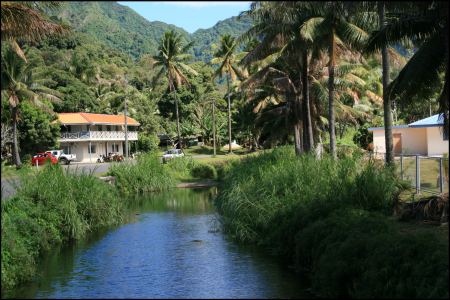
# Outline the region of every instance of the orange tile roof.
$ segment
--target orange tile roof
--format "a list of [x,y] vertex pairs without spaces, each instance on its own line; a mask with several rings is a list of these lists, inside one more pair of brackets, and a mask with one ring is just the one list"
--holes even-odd
[[[92,124],[90,125],[99,124],[125,125],[124,119],[124,115],[109,115],[105,114],[83,113],[58,113],[58,118],[60,123],[65,124]],[[141,125],[135,120],[127,116],[127,121],[128,125],[132,126],[136,126]]]

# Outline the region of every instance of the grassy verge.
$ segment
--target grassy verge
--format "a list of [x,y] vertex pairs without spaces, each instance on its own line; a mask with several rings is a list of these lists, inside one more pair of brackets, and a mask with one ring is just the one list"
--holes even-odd
[[223,187],[216,201],[226,231],[239,241],[256,244],[265,247],[291,264],[295,264],[297,270],[310,279],[314,292],[323,297],[411,297],[415,298],[432,297],[448,297],[448,241],[431,231],[425,232],[402,231],[398,223],[389,217],[399,194],[408,185],[399,181],[393,171],[373,161],[365,162],[359,159],[347,158],[336,161],[326,157],[319,161],[310,156],[296,157],[292,149],[282,148],[237,162],[232,162],[224,178]]
[[58,165],[52,166],[48,165],[32,176],[22,176],[21,185],[16,195],[6,201],[2,201],[1,212],[1,257],[1,277],[2,289],[7,289],[33,278],[36,270],[36,264],[40,254],[48,250],[53,246],[64,242],[84,237],[88,233],[102,227],[120,223],[122,219],[122,204],[115,190],[95,177],[87,175],[73,175],[66,172]]
[[1,178],[4,179],[8,179],[17,178],[28,174],[37,172],[38,171],[36,168],[29,165],[23,165],[22,168],[18,169],[13,165],[6,165],[2,162],[1,169]]

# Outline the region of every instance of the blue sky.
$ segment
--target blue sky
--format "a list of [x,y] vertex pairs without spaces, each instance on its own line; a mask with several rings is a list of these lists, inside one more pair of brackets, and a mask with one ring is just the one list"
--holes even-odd
[[208,2],[204,1],[192,2],[173,1],[159,2],[147,2],[143,1],[137,2],[128,2],[118,1],[119,4],[128,6],[150,21],[160,21],[180,27],[191,33],[199,29],[205,29],[213,26],[219,21],[239,14],[240,12],[249,8],[251,2],[225,1],[212,1]]

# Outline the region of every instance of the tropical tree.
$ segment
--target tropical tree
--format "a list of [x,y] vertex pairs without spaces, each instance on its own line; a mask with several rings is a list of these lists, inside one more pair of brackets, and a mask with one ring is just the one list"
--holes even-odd
[[228,126],[229,148],[229,153],[232,153],[231,141],[231,102],[230,98],[231,94],[230,85],[230,79],[233,83],[237,79],[243,79],[245,74],[243,72],[237,65],[240,57],[234,54],[238,45],[235,38],[228,34],[221,36],[220,45],[214,54],[214,57],[211,61],[212,64],[218,64],[219,66],[214,74],[215,77],[223,78],[224,72],[226,75],[227,89],[228,111]]
[[312,55],[318,57],[320,52],[325,51],[329,59],[328,64],[328,109],[329,113],[328,117],[330,141],[330,151],[333,157],[337,158],[336,146],[335,123],[335,70],[338,63],[338,59],[341,53],[350,49],[362,47],[369,36],[363,28],[364,23],[358,22],[360,19],[358,15],[362,13],[359,6],[353,3],[337,2],[326,1],[328,2],[318,2],[311,5],[312,14],[313,16],[310,22],[312,35],[313,45]]
[[[296,131],[300,130],[299,126],[303,125],[303,149],[309,152],[314,146],[309,93],[309,78],[308,74],[309,64],[309,51],[311,46],[310,31],[311,26],[305,26],[311,19],[311,11],[308,4],[303,2],[254,2],[249,11],[243,13],[243,15],[251,15],[255,21],[255,25],[240,37],[241,40],[253,38],[255,36],[262,36],[261,42],[254,47],[241,62],[246,65],[253,63],[265,61],[267,62],[274,58],[282,56],[290,58],[290,64],[297,66],[300,71],[297,89],[301,94],[302,99],[301,103],[296,103],[299,119],[297,120]],[[296,139],[296,151],[298,155],[302,152],[300,141]],[[300,94],[297,98],[297,102],[300,102]]]
[[181,149],[183,144],[181,140],[178,101],[177,94],[177,88],[184,84],[189,85],[189,80],[185,74],[189,73],[193,75],[197,75],[196,71],[186,64],[186,60],[190,59],[190,55],[185,53],[193,44],[192,42],[182,46],[182,37],[172,30],[173,31],[167,31],[162,38],[158,50],[158,55],[154,56],[155,63],[154,66],[161,68],[154,78],[154,84],[161,78],[163,73],[166,73],[169,91],[173,93],[175,100],[176,119],[178,142]]
[[[435,82],[441,82],[440,75],[444,74],[444,82],[436,87],[440,94],[439,99],[439,111],[444,119],[444,135],[448,137],[449,98],[448,93],[448,61],[449,54],[448,37],[448,2],[434,1],[430,2],[413,2],[401,9],[389,6],[386,16],[390,21],[381,25],[380,30],[374,31],[371,35],[366,47],[367,52],[371,53],[409,40],[417,47],[416,51],[397,76],[389,85],[386,90],[386,96],[390,99],[397,99],[401,102],[406,103],[416,98],[414,96],[425,91],[431,86],[436,86]],[[382,6],[380,6],[380,16],[382,13]]]
[[28,101],[39,108],[48,109],[42,101],[45,99],[54,102],[61,101],[59,93],[49,88],[45,87],[46,78],[41,78],[42,73],[37,72],[30,67],[30,64],[25,63],[10,47],[2,54],[1,75],[1,80],[2,96],[8,99],[10,108],[13,128],[13,150],[14,160],[17,168],[21,166],[17,136],[18,134],[17,128],[19,113],[19,105],[21,102]]
[[62,34],[68,32],[68,27],[63,25],[57,24],[47,19],[44,14],[44,10],[60,8],[62,2],[54,1],[47,1],[43,2],[35,1],[26,1],[22,2],[12,1],[1,1],[1,37],[2,41],[9,41],[13,50],[20,57],[26,61],[26,58],[24,53],[17,41],[19,40],[29,42],[34,42],[40,40],[45,37],[56,34]]

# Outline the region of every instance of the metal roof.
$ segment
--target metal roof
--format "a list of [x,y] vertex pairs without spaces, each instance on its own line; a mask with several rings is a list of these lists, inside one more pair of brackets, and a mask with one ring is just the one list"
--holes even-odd
[[432,116],[409,124],[410,127],[430,127],[443,126],[443,115],[441,114],[437,114]]
[[[432,127],[436,127],[443,126],[443,118],[442,114],[437,114],[430,117],[416,121],[407,125],[396,125],[391,127],[392,129],[409,128],[415,128]],[[369,130],[367,131],[381,130],[385,129],[383,128],[385,127],[372,127],[367,129]]]
[[[395,125],[390,128],[394,129],[407,128],[410,126],[408,125]],[[368,131],[380,130],[384,130],[384,127],[372,127],[368,128]]]

